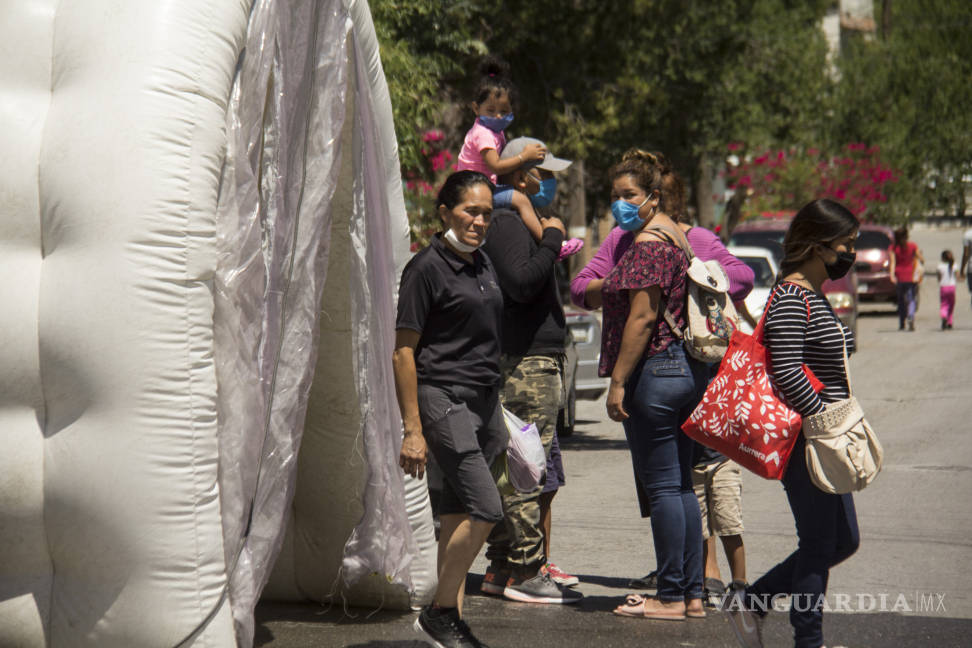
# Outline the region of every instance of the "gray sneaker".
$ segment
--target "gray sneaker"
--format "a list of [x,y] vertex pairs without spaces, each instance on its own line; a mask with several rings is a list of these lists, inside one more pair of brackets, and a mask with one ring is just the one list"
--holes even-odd
[[704,578],[703,583],[703,599],[706,606],[715,608],[721,606],[726,594],[727,589],[725,585],[721,580],[713,578]]
[[503,592],[503,596],[508,599],[521,602],[551,604],[569,604],[576,603],[584,597],[581,593],[555,582],[545,568],[541,568],[538,574],[530,579],[519,581],[514,578],[507,584]]

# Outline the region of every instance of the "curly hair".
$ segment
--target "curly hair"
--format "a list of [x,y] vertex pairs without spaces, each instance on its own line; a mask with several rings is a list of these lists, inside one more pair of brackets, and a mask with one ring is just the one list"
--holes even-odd
[[631,175],[637,186],[649,194],[658,192],[660,197],[659,209],[670,216],[673,220],[678,221],[685,212],[684,184],[681,178],[674,170],[665,156],[659,152],[650,152],[639,149],[630,149],[623,154],[621,161],[613,166],[609,172],[609,178],[612,182],[620,176]]

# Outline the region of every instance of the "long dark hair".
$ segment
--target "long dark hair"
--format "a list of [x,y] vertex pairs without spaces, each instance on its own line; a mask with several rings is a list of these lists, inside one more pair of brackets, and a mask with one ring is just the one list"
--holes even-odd
[[902,246],[908,238],[908,230],[906,226],[902,226],[894,230],[894,244],[897,246]]
[[436,210],[442,205],[451,210],[462,201],[465,193],[468,189],[478,184],[485,184],[489,189],[491,193],[495,191],[495,186],[486,176],[479,172],[470,170],[464,170],[450,174],[438,193],[436,201]]
[[659,209],[677,222],[684,213],[684,183],[661,152],[649,152],[638,149],[630,149],[622,155],[622,160],[609,170],[609,177],[612,182],[620,176],[631,175],[639,187],[649,195],[657,191],[660,197]]
[[942,261],[948,262],[949,272],[951,273],[953,269],[954,263],[954,257],[951,251],[946,249],[942,253],[941,257]]
[[784,256],[780,266],[780,279],[791,273],[810,257],[815,245],[826,245],[859,229],[860,223],[850,210],[839,203],[828,199],[817,199],[802,207],[792,221],[783,239]]
[[517,91],[512,81],[509,65],[501,59],[492,55],[485,58],[479,66],[480,79],[473,92],[473,101],[478,104],[482,103],[495,93],[506,92],[509,97],[511,105],[515,105],[517,98]]

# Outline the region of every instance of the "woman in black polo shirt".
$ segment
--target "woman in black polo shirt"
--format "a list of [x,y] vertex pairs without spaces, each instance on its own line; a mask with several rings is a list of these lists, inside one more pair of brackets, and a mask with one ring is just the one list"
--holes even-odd
[[401,278],[393,362],[396,390],[405,429],[399,463],[407,474],[421,478],[425,470],[427,448],[432,452],[444,476],[440,507],[439,578],[433,604],[423,610],[414,628],[441,644],[480,645],[461,619],[462,589],[468,570],[494,525],[503,519],[501,499],[489,468],[493,461],[509,442],[498,399],[500,345],[499,340],[503,299],[491,262],[478,248],[482,245],[492,212],[492,184],[479,172],[461,171],[450,175],[437,197],[437,208],[445,229],[407,264]]

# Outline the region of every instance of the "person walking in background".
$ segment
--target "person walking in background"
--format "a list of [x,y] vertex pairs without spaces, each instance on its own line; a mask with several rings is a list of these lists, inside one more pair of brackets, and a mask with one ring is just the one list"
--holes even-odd
[[[567,328],[555,277],[555,267],[566,230],[560,219],[553,217],[542,220],[543,235],[537,244],[524,223],[513,210],[496,208],[494,212],[490,232],[484,250],[493,262],[504,299],[501,354],[501,400],[504,406],[518,417],[537,426],[549,464],[560,457],[552,455],[558,414],[564,400],[564,369]],[[555,604],[576,603],[583,595],[555,581],[547,564],[540,502],[542,487],[528,493],[503,493],[504,523],[496,527],[489,537],[486,555],[490,562],[481,587],[483,592],[522,602]],[[566,168],[570,163],[547,152],[544,159],[528,163],[500,176],[500,181],[528,195],[539,193],[541,186],[534,167]],[[503,155],[514,156],[526,145],[538,140],[518,138],[509,143]],[[546,476],[555,490],[563,476],[563,468],[555,464]]]
[[965,278],[967,280],[970,294],[972,294],[972,227],[963,234],[963,253],[958,275],[959,279]]
[[[804,418],[822,411],[827,404],[850,397],[844,352],[855,349],[852,331],[842,324],[822,292],[823,281],[842,277],[853,267],[859,223],[850,211],[835,201],[820,199],[807,204],[796,214],[783,240],[784,254],[778,281],[766,310],[764,337],[772,372],[770,378],[788,405]],[[796,551],[749,586],[732,588],[725,607],[738,641],[746,648],[762,647],[760,621],[771,608],[772,597],[790,594],[790,620],[794,630],[795,648],[822,648],[823,644],[823,608],[830,569],[856,552],[860,539],[852,494],[829,494],[817,488],[810,479],[805,456],[805,438],[801,432],[793,448],[782,481],[796,527],[798,542]],[[818,395],[804,369],[804,363],[824,385]]]
[[443,221],[444,232],[438,235],[403,268],[400,285],[393,364],[396,392],[404,428],[399,464],[408,475],[422,477],[430,449],[444,477],[439,508],[441,522],[438,559],[438,583],[432,603],[422,610],[414,629],[434,645],[467,648],[482,646],[462,618],[463,590],[468,570],[495,524],[503,519],[502,501],[489,466],[505,449],[509,439],[499,403],[500,336],[503,298],[491,261],[479,249],[484,240],[492,212],[492,183],[479,172],[461,171],[448,177],[437,197],[437,210]]
[[938,266],[936,273],[939,281],[940,291],[940,306],[941,326],[942,330],[952,329],[956,295],[956,280],[954,256],[950,250],[944,250],[941,255],[941,262]]
[[[650,500],[653,541],[658,564],[658,585],[655,597],[631,595],[613,611],[616,615],[671,620],[705,616],[702,600],[701,522],[697,498],[692,487],[693,443],[679,428],[698,401],[707,377],[707,367],[689,357],[663,314],[667,310],[676,326],[684,327],[688,260],[683,250],[689,244],[667,210],[662,189],[664,172],[669,165],[662,156],[632,149],[608,173],[612,181],[612,213],[621,228],[636,233],[630,247],[603,281],[604,328],[599,374],[611,377],[606,404],[608,417],[623,424],[635,471]],[[659,226],[663,231],[648,228]]]
[[917,263],[924,263],[924,258],[916,243],[909,240],[908,229],[903,226],[894,231],[894,242],[889,250],[890,258],[890,280],[897,285],[897,299],[899,323],[899,330],[904,330],[906,323],[910,332],[915,330],[915,314],[917,306],[917,283],[915,277]]

